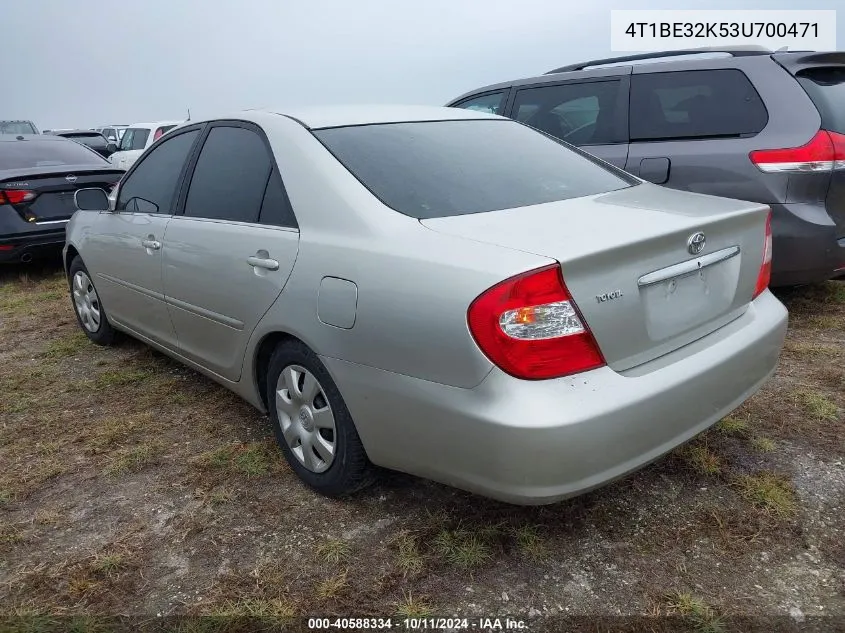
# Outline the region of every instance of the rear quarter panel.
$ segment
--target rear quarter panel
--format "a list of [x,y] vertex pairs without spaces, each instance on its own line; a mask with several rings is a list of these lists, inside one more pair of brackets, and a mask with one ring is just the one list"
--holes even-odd
[[[267,122],[264,128],[272,144],[300,229],[300,250],[294,269],[283,292],[256,328],[245,361],[253,364],[258,343],[273,332],[285,332],[300,338],[318,354],[458,387],[471,387],[480,383],[493,366],[480,351],[468,331],[466,313],[471,301],[487,288],[512,275],[551,262],[543,257],[460,238],[438,235],[422,227],[418,221],[382,206],[304,127],[288,119]],[[358,287],[354,327],[347,329],[325,324],[317,317],[318,292],[322,278],[329,276],[351,281]]]

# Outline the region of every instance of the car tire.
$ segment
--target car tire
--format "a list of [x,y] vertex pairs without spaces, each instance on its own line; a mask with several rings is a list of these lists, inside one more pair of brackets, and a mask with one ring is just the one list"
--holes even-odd
[[289,465],[302,481],[322,494],[332,497],[347,496],[364,489],[374,481],[374,468],[367,457],[352,418],[336,385],[326,368],[313,351],[300,341],[290,340],[279,344],[270,358],[267,374],[268,409],[277,441]]
[[107,346],[112,345],[117,338],[117,333],[109,322],[106,312],[100,301],[97,292],[90,275],[80,257],[76,256],[72,261],[68,273],[71,303],[78,323],[81,329],[90,340],[98,345]]

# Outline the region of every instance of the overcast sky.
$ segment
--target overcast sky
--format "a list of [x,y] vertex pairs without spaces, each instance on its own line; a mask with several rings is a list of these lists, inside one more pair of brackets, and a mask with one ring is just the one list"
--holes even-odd
[[[173,0],[2,0],[4,90],[0,102],[0,118],[32,119],[40,128],[91,127],[101,124],[184,118],[188,106],[194,118],[250,108],[345,103],[406,103],[441,104],[466,91],[490,83],[542,73],[565,63],[610,55],[610,8],[674,9],[798,9],[802,3],[795,0],[748,1],[739,6],[732,0],[669,2],[655,0],[632,6],[616,0]],[[837,19],[837,48],[845,48],[845,10]],[[842,0],[817,0],[812,9],[836,9]]]

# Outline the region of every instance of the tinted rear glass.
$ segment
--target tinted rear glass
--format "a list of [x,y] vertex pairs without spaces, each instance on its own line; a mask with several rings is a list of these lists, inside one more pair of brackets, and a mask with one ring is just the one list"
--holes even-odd
[[768,123],[768,114],[759,95],[743,72],[732,69],[715,70],[681,71],[632,75],[630,93],[630,140],[659,140],[749,136],[760,132]]
[[107,144],[107,140],[101,134],[69,134],[64,137],[90,146],[105,147]]
[[0,134],[37,134],[37,130],[33,127],[31,123],[24,121],[0,121]]
[[50,141],[27,140],[0,143],[0,169],[12,169],[46,167],[69,165],[75,166],[84,165],[101,165],[108,162],[88,148],[75,142],[54,140]]
[[813,101],[820,113],[822,121],[822,127],[827,130],[845,134],[845,67],[823,67],[803,71],[798,75],[798,80]]
[[420,219],[477,213],[539,204],[601,193],[627,187],[636,182],[606,168],[597,162],[520,123],[495,120],[470,120],[368,125],[317,130],[314,134],[376,197],[396,211]]

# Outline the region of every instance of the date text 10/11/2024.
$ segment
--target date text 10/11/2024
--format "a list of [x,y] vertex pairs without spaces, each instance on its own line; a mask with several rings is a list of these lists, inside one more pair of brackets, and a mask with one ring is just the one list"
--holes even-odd
[[487,631],[512,630],[527,630],[527,623],[522,620],[507,618],[405,618],[401,619],[385,618],[309,618],[307,624],[309,630],[389,630],[396,629],[412,631],[421,630],[452,631],[464,630]]

